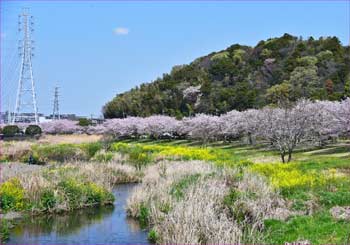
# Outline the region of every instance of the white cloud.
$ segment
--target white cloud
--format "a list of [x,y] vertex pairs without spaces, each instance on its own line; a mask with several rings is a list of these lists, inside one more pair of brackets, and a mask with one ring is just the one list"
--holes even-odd
[[118,27],[114,29],[113,32],[115,35],[128,35],[129,31],[129,29],[124,27]]

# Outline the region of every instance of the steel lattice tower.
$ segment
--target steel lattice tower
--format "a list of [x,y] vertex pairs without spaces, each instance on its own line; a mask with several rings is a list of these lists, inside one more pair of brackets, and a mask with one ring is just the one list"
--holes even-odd
[[31,37],[33,30],[33,17],[28,13],[28,9],[24,9],[22,13],[19,16],[19,31],[22,35],[22,38],[19,42],[19,49],[20,57],[22,58],[21,63],[18,86],[14,116],[11,123],[28,121],[38,123],[38,114],[34,81],[32,65],[33,48],[33,41]]
[[54,94],[53,112],[52,119],[55,120],[60,120],[59,105],[59,98],[58,87],[55,87]]

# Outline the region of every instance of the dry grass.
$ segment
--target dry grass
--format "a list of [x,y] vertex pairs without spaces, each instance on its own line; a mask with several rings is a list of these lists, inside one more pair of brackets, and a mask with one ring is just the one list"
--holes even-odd
[[130,216],[135,217],[140,216],[140,206],[144,203],[148,203],[150,210],[150,222],[155,223],[166,215],[161,211],[163,206],[168,206],[171,208],[172,203],[174,203],[174,197],[169,194],[169,190],[173,184],[185,176],[196,174],[210,174],[213,170],[213,166],[200,161],[192,161],[190,162],[162,162],[156,165],[152,165],[145,170],[145,175],[140,186],[136,187],[133,192],[129,197],[127,201],[127,211]]
[[30,151],[31,147],[34,143],[33,141],[0,141],[0,158],[4,158],[4,157],[9,160],[12,160],[20,158]]
[[[224,244],[257,243],[261,242],[262,236],[258,234],[264,229],[263,220],[272,218],[284,220],[294,213],[288,209],[288,205],[262,177],[249,173],[242,174],[235,170],[229,169],[219,169],[212,165],[201,161],[191,161],[187,162],[163,162],[150,167],[146,170],[142,184],[133,191],[127,202],[127,213],[134,218],[144,218],[142,213],[147,209],[148,223],[159,236],[157,243],[174,244]],[[174,186],[179,186],[184,194],[179,198],[173,195]],[[189,182],[185,182],[192,176],[200,176],[193,179]],[[233,191],[234,193],[233,199],[228,199]]]
[[13,162],[12,163],[0,164],[0,183],[4,182],[11,178],[23,175],[30,175],[43,169],[43,166],[35,165],[30,165],[21,163],[17,163]]
[[70,144],[74,144],[91,143],[100,141],[102,136],[98,135],[90,135],[82,134],[80,135],[43,135],[39,140],[31,139],[24,140],[20,141],[0,141],[0,159],[3,161],[15,162],[16,161],[23,161],[28,158],[28,154],[32,151],[32,146],[43,145],[49,145]]
[[101,135],[97,135],[77,134],[73,134],[71,135],[45,135],[40,138],[37,142],[38,143],[58,144],[64,143],[73,144],[87,143],[96,142],[100,140],[102,136]]
[[[76,208],[80,208],[89,205],[93,205],[90,203],[86,203],[87,199],[84,195],[89,195],[89,193],[74,192],[73,196],[67,196],[67,188],[73,188],[72,191],[85,188],[90,185],[91,190],[97,195],[111,191],[113,185],[123,183],[137,182],[141,180],[142,174],[133,167],[129,165],[125,165],[118,162],[99,163],[95,162],[71,162],[62,164],[53,164],[49,166],[43,166],[27,165],[18,163],[4,164],[2,165],[1,177],[4,181],[17,178],[25,194],[24,198],[26,203],[30,204],[32,212],[51,211],[51,212],[62,211],[67,211]],[[55,205],[48,210],[39,205],[42,203],[43,193],[48,190],[53,193],[55,201]],[[72,206],[72,198],[80,202]]]
[[160,239],[159,243],[174,244],[238,244],[241,242],[242,232],[238,223],[223,210],[222,203],[223,199],[228,193],[229,189],[225,183],[225,179],[220,179],[206,180],[202,179],[188,190],[184,199],[177,203],[163,221],[156,225],[154,229],[159,233]]

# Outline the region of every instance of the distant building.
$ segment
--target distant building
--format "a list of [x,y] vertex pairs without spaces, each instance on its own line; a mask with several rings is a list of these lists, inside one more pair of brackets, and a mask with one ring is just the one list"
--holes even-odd
[[[74,114],[60,114],[60,119],[74,120],[78,120],[80,118],[78,117]],[[53,115],[52,114],[46,117],[48,119],[53,119]]]
[[[34,117],[35,119],[35,114],[33,113],[21,113],[17,115],[16,119],[16,123],[35,123]],[[15,113],[11,112],[10,115],[8,111],[5,112],[1,112],[0,115],[0,122],[4,124],[11,124]],[[37,113],[38,117],[44,117],[44,114],[41,113]]]
[[[70,120],[77,121],[82,118],[85,118],[90,120],[93,125],[101,124],[106,120],[102,118],[97,118],[81,116],[77,116],[76,114],[60,114],[60,119]],[[5,112],[0,112],[0,124],[11,124],[14,113],[10,113],[10,116],[7,111]],[[18,115],[20,120],[19,123],[33,123],[34,113],[22,113]],[[53,119],[53,115],[51,114],[48,116],[46,116],[42,113],[38,113],[39,123],[48,122],[52,121]]]

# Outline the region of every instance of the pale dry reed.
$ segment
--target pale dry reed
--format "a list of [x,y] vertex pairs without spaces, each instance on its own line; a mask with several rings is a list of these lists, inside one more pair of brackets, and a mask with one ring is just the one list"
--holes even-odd
[[228,193],[229,189],[224,179],[202,179],[193,186],[189,188],[184,199],[177,203],[164,220],[157,224],[154,228],[159,234],[160,238],[159,243],[172,244],[239,244],[242,236],[242,232],[239,226],[228,214],[222,207],[222,202],[224,198]]
[[71,144],[90,143],[99,141],[102,137],[101,135],[96,135],[78,134],[68,134],[64,135],[43,135],[38,141],[38,143],[60,144],[63,143]]
[[0,141],[0,157],[4,159],[6,159],[10,161],[17,159],[19,159],[27,154],[31,149],[31,146],[35,143],[32,141]]
[[162,162],[156,165],[152,165],[145,170],[145,175],[142,181],[142,185],[136,187],[133,192],[129,197],[127,201],[127,211],[130,216],[135,217],[139,217],[140,206],[145,203],[149,204],[150,214],[150,222],[155,223],[159,220],[164,218],[165,213],[161,211],[163,207],[167,206],[171,207],[174,202],[174,197],[168,193],[171,186],[185,176],[196,174],[210,174],[213,170],[212,165],[199,161],[190,161],[188,162]]
[[[69,163],[57,164],[51,164],[53,165],[39,167],[34,165],[17,164],[6,164],[6,171],[2,171],[1,176],[4,180],[8,180],[12,178],[16,178],[18,179],[25,194],[25,199],[32,203],[40,203],[43,193],[48,190],[52,191],[57,201],[50,211],[70,210],[71,208],[70,204],[69,204],[61,185],[66,181],[79,181],[76,183],[91,183],[102,188],[107,191],[111,191],[113,185],[123,183],[137,182],[141,180],[142,174],[133,167],[129,165],[123,165],[118,162],[99,163],[95,162],[67,162]],[[40,211],[37,206],[33,206],[32,211],[35,212]],[[18,166],[23,166],[22,171],[13,171],[14,169],[18,169]],[[85,205],[84,202],[78,205]],[[81,198],[77,196],[76,198]]]
[[12,162],[11,162],[4,164],[0,164],[0,183],[7,181],[9,179],[17,176],[31,174],[38,171],[43,168],[43,166],[37,165],[31,165],[20,163]]
[[[156,243],[175,244],[227,244],[252,243],[259,243],[262,238],[261,232],[264,228],[264,220],[271,218],[283,220],[293,214],[288,208],[288,203],[261,177],[245,171],[241,173],[234,169],[222,169],[201,161],[190,161],[188,162],[163,162],[149,167],[145,172],[142,184],[134,189],[127,202],[127,211],[130,216],[137,218],[142,217],[142,208],[147,208],[149,224],[159,237]],[[172,194],[173,187],[186,177],[197,174],[201,176],[183,189],[184,194],[181,199]],[[227,198],[232,192],[236,193],[234,199],[227,203]]]

